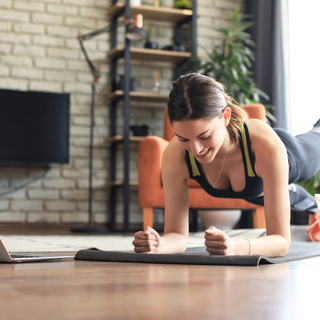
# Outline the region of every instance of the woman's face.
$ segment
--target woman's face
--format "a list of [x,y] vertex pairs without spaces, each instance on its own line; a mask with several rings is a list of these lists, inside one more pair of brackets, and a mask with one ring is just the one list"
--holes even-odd
[[217,117],[209,120],[205,119],[178,121],[173,122],[172,125],[181,148],[185,149],[192,153],[195,158],[202,164],[210,163],[214,159],[225,139],[227,134],[226,125],[229,123],[225,116],[221,117]]

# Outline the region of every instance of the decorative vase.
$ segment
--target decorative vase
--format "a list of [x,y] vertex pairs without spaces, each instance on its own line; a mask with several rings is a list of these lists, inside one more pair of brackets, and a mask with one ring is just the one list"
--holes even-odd
[[145,43],[144,47],[150,49],[158,49],[158,44],[157,42],[149,41]]

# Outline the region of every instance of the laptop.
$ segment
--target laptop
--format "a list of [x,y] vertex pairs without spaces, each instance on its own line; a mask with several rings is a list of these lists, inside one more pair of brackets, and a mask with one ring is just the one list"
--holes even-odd
[[74,255],[52,255],[40,254],[18,253],[9,253],[0,237],[0,263],[3,262],[8,263],[25,262],[44,261],[57,260],[59,259],[74,258]]

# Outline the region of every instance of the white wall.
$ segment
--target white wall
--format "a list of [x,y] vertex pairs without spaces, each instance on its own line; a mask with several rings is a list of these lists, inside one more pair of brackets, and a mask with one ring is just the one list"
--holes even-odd
[[320,23],[319,19],[320,3],[312,0],[305,0],[302,6],[300,1],[296,0],[288,1],[289,11],[290,59],[290,90],[291,94],[290,101],[290,110],[291,132],[295,135],[305,132],[311,129],[313,124],[320,118],[319,85],[320,64],[319,55],[320,46],[319,37]]
[[[105,13],[111,4],[111,0],[0,0],[0,88],[25,90],[71,93],[70,152],[70,163],[66,165],[52,165],[46,176],[11,194],[0,198],[0,222],[55,223],[87,222],[89,121],[90,103],[90,83],[92,78],[77,41],[77,35],[86,33],[109,24]],[[96,107],[96,121],[94,157],[93,209],[96,223],[109,221],[108,204],[108,180],[109,154],[105,141],[109,133],[108,107],[106,97],[110,89],[109,78],[109,67],[105,57],[109,49],[109,35],[105,34],[84,43],[89,54],[102,74],[97,86]],[[210,48],[217,42],[217,34],[213,29],[225,24],[227,15],[240,5],[241,0],[198,0],[198,10],[201,15],[198,21],[198,43]],[[9,192],[15,187],[43,173],[44,167],[0,165],[0,193]],[[147,63],[133,65],[132,74],[138,78],[138,88],[152,91],[152,70],[158,69],[161,74],[162,93],[169,92],[172,74],[165,64],[154,66]],[[151,107],[139,102],[131,111],[131,122],[135,124],[148,123],[151,128],[150,134],[162,135],[162,114],[163,106]],[[140,223],[142,219],[137,197],[137,191],[132,191],[131,221]],[[168,26],[161,24],[156,27],[154,37],[162,46],[168,42]],[[136,176],[136,147],[132,146],[132,156],[133,180]],[[173,0],[162,0],[164,6],[172,6]],[[141,4],[153,4],[152,0],[143,0]],[[119,206],[119,222],[121,219],[121,207]],[[118,166],[120,172],[121,159]]]

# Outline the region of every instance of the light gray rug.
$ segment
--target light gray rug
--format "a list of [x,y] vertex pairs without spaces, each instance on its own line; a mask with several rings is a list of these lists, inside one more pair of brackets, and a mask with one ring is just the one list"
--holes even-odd
[[[70,235],[0,235],[3,242],[10,252],[76,252],[82,249],[86,249],[94,247],[99,249],[109,251],[133,251],[132,241],[134,237],[133,234],[119,235],[85,235],[74,234]],[[234,238],[250,238],[248,239],[259,237],[264,231],[264,229],[244,229],[242,230],[229,230],[228,235]],[[204,244],[204,232],[198,232],[189,234],[188,248],[203,246]]]

